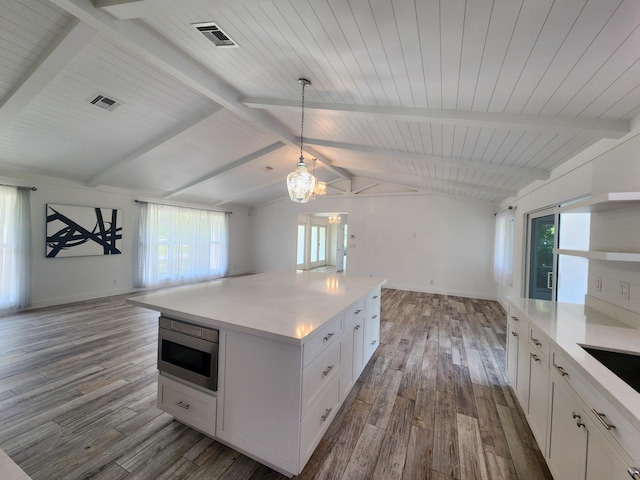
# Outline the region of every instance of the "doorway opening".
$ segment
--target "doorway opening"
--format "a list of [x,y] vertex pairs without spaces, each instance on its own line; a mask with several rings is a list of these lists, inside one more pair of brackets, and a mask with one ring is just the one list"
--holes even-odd
[[336,213],[315,213],[311,214],[297,215],[296,268],[300,270],[310,270],[343,272],[346,268],[346,242],[347,234],[346,213],[339,213],[340,223],[334,223],[329,220]]

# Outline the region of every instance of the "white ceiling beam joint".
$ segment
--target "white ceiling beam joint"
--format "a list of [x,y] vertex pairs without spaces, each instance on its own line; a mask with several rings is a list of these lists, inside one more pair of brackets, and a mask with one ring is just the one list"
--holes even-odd
[[118,19],[128,19],[150,17],[161,14],[165,11],[195,10],[228,7],[234,7],[243,5],[254,4],[263,0],[95,0],[94,2],[96,7],[109,13]]
[[285,144],[281,142],[277,142],[261,149],[222,166],[215,170],[168,193],[164,198],[169,198],[177,195],[188,189],[212,179],[241,166],[279,149],[285,146]]
[[[610,120],[567,118],[552,116],[487,112],[441,110],[417,108],[339,104],[305,101],[305,110],[337,115],[384,118],[392,120],[451,125],[462,125],[481,128],[488,127],[512,130],[560,133],[564,132],[592,137],[618,139],[629,133],[631,128],[630,122],[625,120]],[[295,109],[300,107],[295,101],[289,100],[249,97],[243,97],[238,100],[247,107],[262,109]]]
[[147,144],[141,147],[126,157],[116,162],[100,173],[92,177],[84,182],[87,187],[95,187],[102,184],[106,180],[121,172],[136,161],[137,159],[170,141],[175,140],[184,135],[190,130],[210,118],[223,108],[218,106],[206,116],[196,115],[182,122],[166,133]]
[[526,178],[534,180],[546,180],[550,177],[550,173],[544,170],[491,164],[474,161],[466,160],[454,157],[445,157],[422,154],[393,150],[388,150],[372,147],[318,139],[304,139],[310,145],[353,151],[378,156],[388,156],[394,158],[401,158],[418,161],[437,166],[460,168],[484,173],[513,176],[520,178]]
[[55,40],[19,83],[0,102],[0,130],[7,126],[60,72],[92,41],[97,32],[86,24],[73,19],[62,33]]
[[[250,122],[289,146],[299,147],[299,138],[290,132],[284,124],[265,112],[250,108],[238,102],[239,92],[214,73],[191,59],[189,55],[176,49],[141,22],[137,21],[120,21],[113,18],[111,14],[94,7],[90,0],[51,0],[53,3],[92,26],[127,50],[136,54],[164,72],[200,94],[214,101],[246,121]],[[330,161],[321,155],[315,155],[318,161],[341,177],[349,178],[344,170],[335,170]]]

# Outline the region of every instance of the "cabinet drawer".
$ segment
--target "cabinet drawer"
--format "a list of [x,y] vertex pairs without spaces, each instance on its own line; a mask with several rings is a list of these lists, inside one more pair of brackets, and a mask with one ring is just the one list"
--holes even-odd
[[323,393],[323,388],[333,380],[338,375],[341,370],[341,342],[335,342],[324,351],[315,359],[303,371],[302,404],[302,419],[305,419],[314,403]]
[[370,312],[378,311],[380,309],[381,291],[381,287],[377,287],[377,288],[368,293],[365,299],[365,304],[364,306],[367,311]]
[[584,402],[596,426],[610,443],[620,445],[632,458],[640,458],[640,445],[637,440],[638,432],[610,402],[599,393],[593,387],[562,354],[554,351],[552,367],[556,369],[571,386]]
[[339,393],[339,378],[336,376],[332,383],[327,387],[318,401],[311,410],[307,418],[302,422],[301,429],[301,465],[305,464],[309,458],[336,414],[340,404]]
[[332,319],[323,326],[318,329],[315,335],[311,340],[304,344],[303,351],[303,368],[305,368],[325,349],[334,343],[341,333],[343,316],[341,315]]
[[213,395],[201,391],[162,375],[158,375],[158,398],[157,400],[158,408],[172,415],[175,419],[211,436],[215,436],[216,432],[216,413],[217,397]]
[[345,314],[345,324],[353,319],[360,317],[360,318],[364,317],[365,313],[365,303],[364,299],[361,299],[356,302],[346,309]]
[[536,327],[531,325],[529,329],[529,340],[530,344],[534,347],[534,350],[538,350],[540,353],[546,357],[548,357],[550,352],[550,344],[548,338]]

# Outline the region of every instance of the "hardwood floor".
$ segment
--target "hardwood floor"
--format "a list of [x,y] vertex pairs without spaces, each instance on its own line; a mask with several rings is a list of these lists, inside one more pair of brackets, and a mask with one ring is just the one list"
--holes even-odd
[[[125,295],[21,313],[0,319],[0,447],[33,479],[243,479],[281,479],[285,477],[177,422],[156,408],[156,367],[157,313],[124,304]],[[298,479],[434,479],[508,479],[552,479],[505,378],[505,313],[496,302],[383,289],[381,309],[381,344],[301,475]]]

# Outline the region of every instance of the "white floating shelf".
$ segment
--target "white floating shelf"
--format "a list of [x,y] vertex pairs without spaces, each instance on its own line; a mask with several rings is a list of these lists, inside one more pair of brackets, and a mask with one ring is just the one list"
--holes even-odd
[[612,192],[598,195],[597,195],[586,200],[563,206],[558,209],[558,213],[596,213],[608,211],[621,208],[636,206],[640,206],[640,192]]
[[553,249],[554,254],[584,257],[589,259],[610,261],[627,262],[640,262],[640,253],[617,252],[597,251],[574,250],[564,249]]
[[581,250],[559,249],[555,249],[554,247],[553,252],[555,254],[568,255],[572,256],[576,256],[588,258],[591,252],[585,250]]
[[588,253],[590,259],[601,260],[613,261],[632,262],[640,262],[640,253],[614,252],[596,251],[592,251]]

